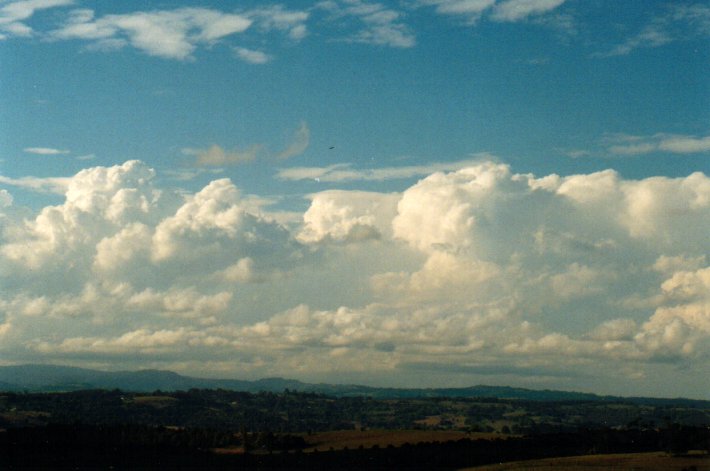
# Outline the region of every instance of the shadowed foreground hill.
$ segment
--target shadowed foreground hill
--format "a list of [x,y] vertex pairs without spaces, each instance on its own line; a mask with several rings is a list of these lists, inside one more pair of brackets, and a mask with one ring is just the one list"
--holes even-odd
[[[348,449],[305,453],[301,449],[257,451],[247,453],[221,454],[210,452],[212,447],[228,444],[236,439],[236,435],[212,433],[202,430],[179,430],[126,426],[106,427],[68,425],[37,428],[10,429],[0,432],[0,458],[7,469],[95,469],[100,468],[123,469],[341,469],[433,469],[450,470],[495,463],[557,457],[584,455],[602,445],[605,453],[624,453],[649,452],[665,445],[665,433],[660,431],[626,432],[599,431],[586,433],[541,435],[533,437],[512,437],[506,440],[478,440],[462,439],[457,441],[408,443],[398,447],[374,445],[370,448]],[[693,458],[696,468],[671,466],[662,469],[701,469],[707,456]],[[708,432],[697,430],[703,440],[708,440]],[[639,469],[635,467],[607,468],[602,460],[603,469]],[[521,467],[510,469],[536,469],[523,463]],[[541,469],[576,469],[564,467]]]
[[650,453],[595,455],[541,459],[481,466],[473,468],[467,468],[465,471],[586,471],[610,470],[623,471],[710,471],[710,455],[689,455],[675,456],[661,452],[652,452]]

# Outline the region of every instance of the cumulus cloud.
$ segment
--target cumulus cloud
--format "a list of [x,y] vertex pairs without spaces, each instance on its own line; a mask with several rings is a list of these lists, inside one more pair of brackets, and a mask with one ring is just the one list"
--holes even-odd
[[[277,374],[336,381],[344,374],[364,373],[403,377],[412,384],[424,384],[411,364],[447,364],[468,380],[504,364],[507,378],[522,384],[533,379],[548,387],[572,387],[584,376],[613,385],[629,380],[624,372],[637,371],[640,383],[654,385],[656,365],[675,363],[695,372],[710,352],[710,269],[707,265],[710,224],[710,178],[699,172],[678,178],[656,177],[629,181],[612,170],[570,176],[517,174],[507,165],[484,160],[453,171],[436,171],[399,193],[332,190],[312,194],[300,223],[282,227],[263,204],[254,204],[229,179],[217,179],[195,192],[176,192],[160,188],[153,169],[134,160],[118,166],[89,168],[68,179],[62,204],[42,208],[27,220],[5,215],[0,243],[0,353],[17,361],[102,359],[131,366],[139,359],[154,366],[183,368],[196,358],[230,376]],[[613,373],[597,366],[613,361],[620,366]],[[680,393],[671,382],[662,386],[668,394]]]
[[[209,47],[234,35],[243,33],[251,29],[263,34],[275,31],[285,34],[292,40],[298,41],[307,35],[306,22],[310,14],[306,11],[290,10],[277,5],[236,13],[226,12],[210,8],[196,7],[143,11],[97,16],[95,11],[90,9],[75,9],[70,12],[61,26],[48,34],[52,40],[68,40],[75,39],[88,41],[87,49],[103,51],[120,49],[130,46],[146,54],[167,59],[190,60],[199,47]],[[268,61],[270,56],[260,51],[239,47],[234,50],[237,57],[250,63],[263,63]]]
[[[444,323],[454,322],[469,332],[451,345],[448,331],[437,347],[427,346],[416,353],[452,355],[460,362],[466,360],[455,355],[482,349],[515,359],[567,355],[571,361],[602,357],[631,361],[699,358],[700,339],[707,341],[705,299],[705,272],[678,274],[675,269],[703,266],[707,242],[708,200],[707,177],[697,173],[681,179],[657,178],[627,182],[611,171],[569,177],[514,175],[506,165],[488,163],[446,174],[437,172],[402,193],[392,225],[392,236],[426,255],[420,269],[373,273],[371,283],[382,316],[399,319],[394,313],[431,307],[430,315]],[[318,194],[307,214],[304,236],[323,241],[324,235],[344,241],[359,217],[343,194]],[[640,283],[648,290],[662,292],[649,321],[641,322],[649,312],[632,308],[624,312],[639,318],[604,318],[602,313],[620,308],[606,297],[629,296],[629,288]],[[598,318],[599,325],[580,337],[564,331],[546,332],[536,320],[542,317],[560,318],[555,324],[573,326],[576,316]],[[678,208],[674,217],[690,218],[679,224],[666,218],[669,205]],[[650,271],[675,272],[669,280],[661,284]],[[482,327],[489,324],[505,330],[505,335],[493,334]],[[629,271],[628,261],[647,266],[647,271]],[[401,342],[379,337],[378,342],[392,342],[399,358]],[[681,255],[669,256],[658,253],[681,250]],[[665,192],[672,187],[677,196],[675,200]],[[674,231],[675,226],[688,228],[683,234]],[[262,324],[262,332],[274,332]]]
[[310,207],[303,216],[304,226],[298,238],[304,242],[341,241],[360,240],[385,236],[391,236],[391,222],[396,212],[396,206],[400,195],[363,192],[330,190],[312,195]]
[[104,45],[114,48],[129,45],[148,54],[169,59],[187,60],[199,44],[210,44],[224,37],[247,30],[253,22],[245,16],[227,13],[205,8],[180,8],[173,10],[159,10],[113,15],[107,15],[97,18],[92,10],[84,9],[74,11],[65,25],[53,33],[54,39],[81,39],[95,41],[99,46]]

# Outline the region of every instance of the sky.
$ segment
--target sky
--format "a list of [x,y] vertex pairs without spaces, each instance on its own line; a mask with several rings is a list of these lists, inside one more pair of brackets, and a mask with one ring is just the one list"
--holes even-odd
[[49,363],[113,370],[159,368],[195,376],[252,379],[277,375],[304,381],[414,387],[496,385],[562,389],[610,394],[710,399],[710,35],[710,2],[699,0],[461,0],[206,1],[0,0],[0,364]]

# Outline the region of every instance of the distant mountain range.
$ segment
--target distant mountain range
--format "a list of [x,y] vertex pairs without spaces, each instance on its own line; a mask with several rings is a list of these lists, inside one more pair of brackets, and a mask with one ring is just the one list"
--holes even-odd
[[223,379],[211,379],[190,377],[163,370],[147,370],[110,372],[68,366],[38,365],[0,366],[0,391],[15,392],[59,392],[94,389],[118,389],[137,392],[170,391],[197,389],[221,389],[251,392],[282,392],[287,389],[291,391],[320,393],[338,397],[355,396],[366,396],[380,399],[391,398],[405,398],[458,397],[512,399],[542,401],[625,401],[658,405],[669,404],[685,404],[696,407],[710,407],[710,401],[689,399],[625,398],[613,396],[604,396],[588,393],[548,390],[534,390],[510,387],[481,385],[463,388],[383,388],[358,385],[345,385],[321,383],[313,384],[285,378],[267,378],[254,381]]

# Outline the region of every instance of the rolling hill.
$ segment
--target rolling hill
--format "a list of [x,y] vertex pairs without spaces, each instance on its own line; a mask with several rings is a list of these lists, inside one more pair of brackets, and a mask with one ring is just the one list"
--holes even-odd
[[285,390],[320,393],[338,397],[363,396],[381,399],[400,398],[462,397],[512,399],[542,401],[617,401],[622,400],[656,405],[684,403],[690,406],[710,406],[710,401],[687,399],[623,398],[612,396],[602,396],[590,393],[549,390],[537,390],[500,386],[489,386],[481,385],[463,388],[385,388],[356,385],[347,385],[320,383],[316,384],[281,378],[266,378],[253,381],[230,379],[199,378],[181,375],[172,371],[158,370],[119,371],[112,372],[66,366],[27,364],[29,365],[0,366],[0,389],[5,391],[54,392],[96,389],[118,389],[137,392],[170,391],[197,389],[220,389],[253,392],[267,391],[280,392]]

